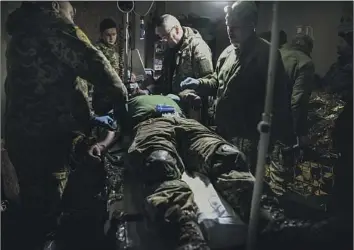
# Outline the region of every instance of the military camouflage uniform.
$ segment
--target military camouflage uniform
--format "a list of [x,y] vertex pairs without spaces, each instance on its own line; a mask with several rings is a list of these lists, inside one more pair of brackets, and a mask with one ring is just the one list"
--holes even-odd
[[155,84],[147,87],[151,93],[158,94],[168,94],[170,93],[177,94],[181,91],[180,86],[181,81],[182,81],[188,77],[198,78],[213,73],[212,54],[210,49],[197,30],[187,27],[183,27],[184,35],[180,44],[175,48],[168,48],[165,53],[162,69],[162,74]]
[[[188,214],[190,220],[196,220],[196,206],[193,200],[192,192],[186,183],[181,180],[182,173],[187,170],[190,174],[196,171],[207,175],[213,183],[215,187],[223,196],[239,212],[243,209],[248,210],[254,179],[245,162],[244,155],[235,147],[196,121],[180,117],[161,117],[148,119],[137,124],[134,129],[134,139],[128,151],[134,167],[138,167],[138,175],[145,184],[147,209],[153,220],[162,224],[169,222],[173,225],[182,215],[176,216],[181,209],[184,215]],[[149,103],[155,96],[146,96],[137,98],[149,98]],[[144,108],[135,107],[138,113]],[[134,118],[134,113],[129,115]]]
[[[104,107],[109,103],[109,97],[98,89],[94,90],[92,84],[83,79],[78,76],[77,81],[78,85],[85,94],[90,103],[91,109],[94,105],[97,113],[102,114],[106,113],[106,110],[111,108]],[[96,48],[100,50],[108,60],[119,76],[122,77],[123,73],[119,63],[119,56],[116,50],[115,45],[108,45],[103,42],[105,41],[99,40],[96,45]],[[98,103],[97,99],[101,100]]]
[[[254,171],[256,165],[257,147],[259,136],[257,126],[261,119],[264,108],[270,46],[266,41],[253,35],[246,43],[245,49],[241,52],[232,45],[226,48],[220,56],[217,63],[215,72],[207,77],[198,79],[200,83],[196,91],[202,96],[208,95],[212,95],[216,92],[217,97],[215,105],[215,121],[218,133],[229,141],[233,141],[247,157],[252,171]],[[276,67],[275,80],[273,113],[274,117],[272,123],[271,140],[279,140],[286,145],[291,145],[294,143],[293,128],[291,121],[290,101],[288,97],[287,85],[289,80],[285,73],[284,66],[278,52],[278,58]]]
[[[5,143],[18,175],[21,190],[22,206],[28,215],[26,219],[31,221],[26,225],[32,228],[23,228],[29,239],[24,240],[28,246],[35,242],[56,224],[55,217],[69,173],[69,157],[73,148],[73,142],[82,142],[89,132],[89,110],[81,91],[77,91],[75,83],[77,75],[88,80],[111,95],[118,104],[123,106],[127,93],[126,88],[107,60],[100,51],[93,47],[83,32],[72,24],[66,21],[52,12],[41,9],[30,3],[25,3],[11,14],[7,22],[7,31],[11,37],[7,50],[7,76],[5,86],[6,95],[5,132]],[[86,112],[76,110],[77,100]],[[75,113],[81,113],[80,118],[75,117]],[[74,98],[81,95],[82,98]]]
[[307,135],[308,130],[307,125],[307,121],[308,105],[311,92],[313,88],[313,84],[315,69],[311,57],[302,51],[298,49],[293,48],[289,46],[283,46],[280,50],[285,68],[285,70],[291,80],[289,88],[291,91],[291,101],[292,113],[294,121],[294,127],[295,131],[298,136],[303,136]]

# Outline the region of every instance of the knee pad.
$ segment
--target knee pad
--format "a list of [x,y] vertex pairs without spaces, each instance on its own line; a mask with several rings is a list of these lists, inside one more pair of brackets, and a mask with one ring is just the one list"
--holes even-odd
[[223,144],[218,147],[215,152],[213,158],[212,162],[212,166],[213,174],[216,174],[217,176],[221,174],[230,172],[231,170],[244,171],[249,171],[249,168],[247,164],[246,157],[237,147],[227,144]]
[[165,150],[155,150],[145,159],[144,163],[142,176],[147,184],[150,183],[162,182],[168,180],[172,180],[180,178],[181,176],[180,170],[178,168],[177,159],[169,152]]

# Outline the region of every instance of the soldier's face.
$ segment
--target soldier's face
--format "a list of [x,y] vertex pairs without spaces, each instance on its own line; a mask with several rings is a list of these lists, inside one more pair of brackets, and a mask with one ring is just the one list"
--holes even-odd
[[108,28],[110,29],[106,29],[102,34],[102,38],[104,41],[105,42],[110,45],[114,45],[116,43],[117,37],[117,29],[115,28]]
[[157,27],[155,31],[155,33],[159,36],[162,41],[167,43],[170,48],[172,48],[176,46],[179,43],[180,39],[181,30],[179,29],[180,28],[175,26],[168,30],[166,28],[162,27]]
[[69,1],[57,1],[53,2],[53,9],[63,17],[72,23],[74,23],[74,19],[76,11],[75,10]]
[[231,44],[236,45],[238,45],[242,43],[248,39],[254,31],[254,25],[252,24],[246,23],[239,20],[228,18],[226,18],[226,23],[228,36]]

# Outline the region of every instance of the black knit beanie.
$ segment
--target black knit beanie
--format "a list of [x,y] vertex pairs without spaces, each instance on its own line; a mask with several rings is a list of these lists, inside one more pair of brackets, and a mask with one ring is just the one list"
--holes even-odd
[[101,33],[108,29],[113,28],[117,28],[117,26],[114,20],[113,20],[109,18],[105,19],[100,23],[100,31]]

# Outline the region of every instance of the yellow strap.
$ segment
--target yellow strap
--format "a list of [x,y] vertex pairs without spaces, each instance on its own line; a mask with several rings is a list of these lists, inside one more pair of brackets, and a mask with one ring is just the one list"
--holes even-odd
[[75,26],[75,29],[77,37],[82,41],[88,44],[92,45],[90,40],[84,32],[77,26]]

